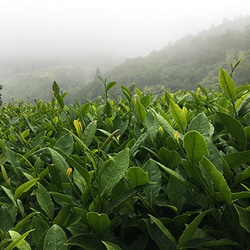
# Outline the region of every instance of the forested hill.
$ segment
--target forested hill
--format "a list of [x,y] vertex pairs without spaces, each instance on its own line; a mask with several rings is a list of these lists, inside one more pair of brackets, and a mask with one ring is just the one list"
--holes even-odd
[[[198,83],[207,87],[217,83],[218,79],[218,67],[222,67],[230,72],[230,63],[235,64],[240,58],[244,59],[236,71],[233,77],[236,83],[243,84],[250,81],[250,16],[245,17],[239,17],[231,21],[225,19],[221,25],[212,27],[208,30],[201,31],[196,35],[188,35],[174,44],[167,46],[158,52],[154,51],[149,55],[145,57],[139,57],[131,59],[127,59],[124,63],[112,69],[107,75],[108,80],[117,82],[117,91],[121,84],[127,86],[134,82],[137,87],[143,88],[147,86],[158,88],[164,86],[173,90],[182,89],[192,89],[196,88]],[[92,97],[98,94],[96,88],[100,83],[94,81],[85,87],[85,93]]]

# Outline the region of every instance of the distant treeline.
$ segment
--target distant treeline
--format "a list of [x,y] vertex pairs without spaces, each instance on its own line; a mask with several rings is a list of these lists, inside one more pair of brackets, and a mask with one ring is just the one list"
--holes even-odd
[[[224,20],[221,26],[213,27],[209,30],[201,32],[194,36],[188,35],[174,44],[167,46],[158,52],[154,51],[149,55],[145,57],[139,57],[131,59],[127,59],[124,63],[114,68],[107,74],[107,78],[111,81],[117,81],[116,92],[121,84],[127,86],[135,82],[136,86],[141,88],[148,87],[152,89],[159,89],[163,86],[172,90],[185,89],[195,89],[198,84],[208,87],[218,82],[218,65],[230,71],[230,65],[236,63],[239,59],[243,58],[241,65],[233,76],[234,80],[239,84],[243,84],[250,81],[249,71],[250,67],[250,16],[246,17],[239,17],[232,21]],[[95,79],[82,89],[82,94],[88,98],[94,98],[103,93],[100,80]]]

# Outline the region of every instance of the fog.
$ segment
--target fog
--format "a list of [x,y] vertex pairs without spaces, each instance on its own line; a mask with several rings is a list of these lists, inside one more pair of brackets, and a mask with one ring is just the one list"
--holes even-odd
[[201,1],[195,0],[185,1],[177,0],[173,1],[159,0],[152,1],[144,0],[128,0],[124,1],[112,0],[47,0],[0,0],[0,25],[1,29],[0,50],[1,58],[11,59],[20,58],[48,58],[52,57],[61,58],[77,58],[89,53],[98,52],[112,53],[125,57],[145,56],[153,50],[159,50],[170,42],[174,42],[187,34],[193,34],[221,23],[224,18],[233,19],[238,16],[250,15],[250,0],[231,1],[227,0],[219,0]]

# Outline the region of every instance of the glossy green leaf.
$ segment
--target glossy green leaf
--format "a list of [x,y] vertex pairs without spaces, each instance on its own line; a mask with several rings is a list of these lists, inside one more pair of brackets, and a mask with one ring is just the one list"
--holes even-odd
[[175,171],[171,169],[156,161],[155,161],[159,166],[161,168],[167,173],[171,176],[173,176],[173,177],[184,185],[187,186],[189,186],[189,184],[180,174]]
[[159,156],[162,162],[170,168],[172,169],[176,167],[181,161],[181,158],[177,151],[173,150],[171,150],[171,151],[164,147],[161,147],[159,151]]
[[54,213],[54,203],[53,203],[49,193],[48,192],[42,184],[38,183],[38,187],[36,192],[36,196],[38,203],[43,211],[44,211],[51,221],[53,219]]
[[171,98],[170,100],[170,112],[179,128],[182,132],[184,132],[187,126],[187,122],[185,114],[183,110],[176,104],[174,102]]
[[83,167],[85,166],[80,165],[77,161],[67,155],[61,150],[57,148],[55,148],[61,155],[65,157],[70,165],[76,169],[85,180],[88,184],[90,181],[90,177],[89,172]]
[[111,242],[106,241],[102,241],[102,242],[105,246],[107,250],[121,250],[121,248],[117,245]]
[[138,167],[130,167],[127,172],[127,176],[126,174],[127,179],[131,181],[131,182],[134,187],[138,186],[143,185],[149,182],[149,178],[148,175],[142,168]]
[[186,200],[187,190],[186,186],[182,185],[177,179],[172,176],[171,175],[168,181],[167,192],[169,200],[171,205],[175,206],[177,209],[178,214],[180,213]]
[[55,144],[55,147],[57,147],[61,150],[67,155],[70,155],[73,151],[74,145],[74,141],[72,136],[69,132],[68,134],[64,135],[61,137],[59,139]]
[[176,241],[174,237],[170,231],[165,227],[161,221],[152,215],[149,214],[149,216],[151,219],[160,229],[167,237],[174,245],[176,245]]
[[116,85],[116,83],[114,80],[113,82],[109,82],[106,86],[106,91],[107,91]]
[[235,83],[234,82],[227,72],[222,68],[221,67],[219,74],[219,82],[220,86],[226,94],[231,100],[234,100],[236,93]]
[[43,249],[50,250],[67,250],[67,245],[66,247],[65,243],[67,240],[66,234],[65,233],[62,228],[58,225],[55,224],[50,227],[45,236],[44,244]]
[[[22,240],[20,244],[20,241],[17,245],[16,243],[16,247],[20,250],[31,250],[31,248],[27,241],[23,240],[23,242]],[[23,237],[22,236],[22,235],[15,231],[11,230],[10,229],[9,234],[10,236],[13,241],[18,240]]]
[[[174,135],[176,131],[173,128],[165,118],[159,114],[158,114],[152,109],[151,109],[153,113],[156,117],[160,125],[164,130],[166,132],[175,140]],[[181,136],[180,137],[181,139]]]
[[18,232],[19,231],[25,226],[29,223],[31,218],[36,215],[40,213],[38,212],[31,212],[33,213],[29,213],[25,218],[21,220],[16,224],[14,228],[11,229]]
[[17,188],[14,194],[15,199],[17,199],[23,194],[29,191],[36,183],[39,179],[40,178],[36,178],[36,179],[31,180],[24,183]]
[[17,207],[16,199],[15,198],[11,191],[12,190],[10,190],[7,188],[3,186],[1,186],[1,187],[6,194],[16,207]]
[[80,112],[83,117],[86,116],[89,112],[91,108],[91,107],[90,103],[85,103],[85,104],[81,106],[80,111]]
[[123,93],[129,102],[133,101],[132,100],[132,95],[130,91],[129,92],[129,88],[128,90],[125,86],[121,85],[121,89]]
[[149,184],[145,184],[145,185],[138,186],[131,189],[129,189],[124,192],[123,192],[117,197],[111,200],[105,210],[106,213],[108,213],[110,212],[117,207],[126,201],[130,198],[137,194],[137,193],[141,191],[149,186]]
[[71,205],[67,205],[63,207],[62,207],[60,211],[58,213],[53,222],[55,224],[59,225],[61,227],[65,227],[69,224],[71,217],[72,213],[71,209]]
[[207,148],[207,144],[204,138],[199,132],[195,131],[189,131],[184,135],[183,142],[183,146],[185,149],[187,153],[188,158],[192,166],[194,166],[199,162],[203,155],[205,155],[209,153]]
[[151,220],[144,220],[146,223],[146,225],[148,233],[153,241],[157,244],[159,250],[160,249],[165,249],[172,250],[176,250],[176,245],[165,235],[157,224],[151,222]]
[[162,175],[160,170],[156,163],[151,159],[149,159],[143,166],[143,168],[148,175],[150,183],[150,184],[148,187],[144,188],[144,192],[146,196],[148,203],[149,201],[150,206],[153,206],[155,200],[159,194],[161,187],[162,183],[161,179]]
[[55,96],[59,94],[60,94],[60,89],[57,83],[56,82],[55,80],[52,85],[52,89],[53,93]]
[[202,167],[203,167],[209,176],[216,187],[220,193],[222,197],[227,203],[229,205],[231,205],[232,202],[231,191],[224,177],[223,176],[211,162],[204,156],[203,157],[201,160]]
[[38,244],[40,240],[42,235],[50,228],[49,223],[45,221],[42,217],[38,215],[39,216],[33,216],[31,223],[31,227],[35,230],[30,234],[32,234],[32,238],[33,238],[36,244]]
[[[67,241],[66,241],[65,245],[70,246],[76,246],[81,248],[79,249],[94,250],[103,250],[105,249],[103,245],[101,242],[96,240],[92,237],[88,236],[85,234],[79,234],[74,236]],[[72,249],[74,249],[73,247]]]
[[136,99],[135,106],[134,106],[137,116],[141,122],[144,122],[146,117],[146,110],[142,103],[141,103],[139,99]]
[[242,172],[240,172],[237,176],[236,174],[235,181],[236,184],[241,182],[249,178],[250,178],[250,166],[248,167]]
[[190,131],[194,130],[198,132],[203,136],[209,138],[213,135],[214,131],[214,129],[210,122],[209,122],[207,117],[204,113],[200,113],[195,117],[193,118],[188,127],[188,131]]
[[147,96],[142,96],[140,99],[141,102],[145,108],[149,107],[150,103],[151,103],[151,99],[149,95],[145,95]]
[[66,180],[66,173],[68,166],[68,165],[64,158],[55,150],[51,148],[48,148],[51,154],[53,166],[52,167],[57,169],[62,179],[62,180]]
[[201,212],[190,224],[186,226],[186,228],[183,232],[179,239],[178,244],[178,248],[176,249],[181,249],[181,246],[186,242],[193,238],[194,235],[200,223],[206,214],[210,212],[210,210],[206,210],[206,211]]
[[228,114],[221,112],[217,112],[217,113],[225,126],[227,130],[237,141],[243,150],[247,149],[246,148],[247,142],[247,138],[244,130],[242,126],[238,120],[232,116]]
[[8,209],[1,206],[0,209],[0,230],[1,230],[5,233],[6,233],[10,230],[9,229],[13,228],[14,224],[11,216],[9,212],[8,213]]
[[239,152],[228,154],[222,157],[226,160],[227,164],[228,162],[229,167],[233,169],[238,167],[242,165],[243,164],[248,163],[246,162],[250,161],[250,151],[248,150],[249,151]]
[[241,207],[237,205],[234,205],[235,208],[238,214],[239,218],[240,225],[249,233],[250,233],[250,211],[245,209],[246,208]]
[[113,188],[125,174],[126,171],[129,165],[129,148],[128,150],[127,148],[117,154],[106,163],[108,164],[104,164],[104,167],[101,174],[100,181],[100,185],[101,191],[100,189],[101,194],[109,195]]
[[90,225],[91,226],[94,228],[97,234],[102,234],[105,230],[109,228],[110,224],[110,221],[108,216],[107,215],[107,214],[102,213],[100,214],[96,212],[88,212],[87,214],[87,218]]
[[83,141],[87,147],[88,146],[91,144],[91,143],[95,135],[97,126],[97,121],[93,121],[89,123],[86,127],[83,134]]
[[7,250],[11,250],[15,248],[16,246],[17,248],[21,247],[21,249],[26,249],[24,250],[28,249],[27,250],[31,249],[29,245],[27,245],[29,244],[24,242],[26,242],[25,239],[29,234],[29,233],[33,231],[34,230],[29,230],[31,231],[28,231],[22,235],[21,235],[18,233],[14,231],[10,231],[10,235],[11,234],[13,238],[11,239],[13,239],[12,243],[11,243],[4,249]]

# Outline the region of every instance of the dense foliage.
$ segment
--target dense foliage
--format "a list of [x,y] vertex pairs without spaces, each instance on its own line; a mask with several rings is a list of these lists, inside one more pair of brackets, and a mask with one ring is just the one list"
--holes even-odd
[[78,101],[71,105],[64,105],[64,95],[55,81],[52,88],[54,96],[52,102],[38,101],[34,104],[26,104],[21,101],[3,104],[0,108],[1,117],[0,140],[0,162],[1,166],[0,183],[0,249],[80,249],[247,249],[250,244],[249,234],[250,230],[250,187],[249,183],[250,173],[250,88],[249,84],[237,87],[228,73],[221,68],[219,74],[219,84],[212,89],[201,87],[194,91],[166,92],[161,96],[121,86],[121,91],[124,97],[116,100],[109,99],[109,91],[116,83],[103,81],[105,89],[105,98],[87,102],[83,105]]

